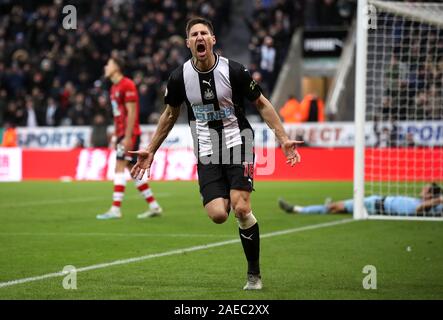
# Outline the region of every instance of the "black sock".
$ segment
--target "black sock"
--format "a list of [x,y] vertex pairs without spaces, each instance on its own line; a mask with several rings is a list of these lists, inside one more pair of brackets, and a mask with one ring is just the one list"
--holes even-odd
[[242,244],[248,263],[248,274],[260,274],[259,259],[260,246],[259,227],[257,222],[253,226],[248,229],[239,229],[239,233]]

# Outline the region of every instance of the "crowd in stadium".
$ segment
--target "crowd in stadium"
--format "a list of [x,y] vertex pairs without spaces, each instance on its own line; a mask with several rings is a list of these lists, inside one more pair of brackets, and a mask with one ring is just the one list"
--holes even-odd
[[[407,21],[388,15],[384,18],[384,23],[389,24],[393,37],[388,39],[392,39],[393,43],[387,49],[386,56],[389,61],[385,61],[384,90],[382,105],[382,116],[384,120],[443,120],[443,34],[442,30],[425,23],[416,21]],[[404,32],[408,30],[409,35]]]
[[344,26],[349,25],[352,19],[355,6],[351,1],[343,0],[338,1],[332,0],[309,0],[305,1],[299,0],[265,1],[256,0],[251,18],[247,22],[250,31],[251,37],[249,45],[250,57],[250,67],[251,71],[258,71],[264,91],[270,94],[274,87],[278,73],[283,63],[290,45],[293,32],[298,27],[303,26],[307,29],[312,28],[338,26]]
[[[429,37],[424,37],[421,44],[418,41],[411,46],[409,43],[400,43],[395,47],[400,49],[393,53],[389,62],[386,63],[384,91],[381,110],[382,120],[443,120],[443,33],[438,34],[435,30],[435,32],[431,32]],[[418,33],[420,28],[416,28]]]
[[[75,2],[78,14],[77,30],[65,30],[62,26],[63,15],[62,9],[65,4],[62,0],[45,0],[37,4],[27,1],[1,1],[2,11],[9,13],[0,17],[0,124],[7,122],[20,126],[90,125],[96,123],[111,123],[108,93],[109,84],[103,78],[103,66],[113,50],[124,51],[127,59],[126,73],[133,78],[138,87],[140,98],[140,123],[155,123],[162,109],[164,86],[171,71],[185,61],[190,56],[185,44],[185,23],[188,18],[198,15],[204,16],[212,20],[218,40],[217,51],[223,52],[222,36],[230,31],[233,0],[208,1],[204,0],[192,1],[164,0],[134,1],[109,0],[93,1],[79,0]],[[305,22],[307,26],[319,26],[334,23],[341,23],[338,4],[347,1],[323,0],[297,1],[285,0],[256,0],[251,19],[247,21],[251,35],[249,50],[251,58],[250,69],[267,94],[271,93],[288,48],[293,30]]]
[[171,71],[188,57],[188,50],[185,45],[184,34],[186,19],[194,15],[202,15],[210,18],[219,34],[227,31],[221,27],[229,25],[230,1],[191,1],[159,0],[125,2],[114,0],[108,1],[77,1],[78,22],[76,30],[65,30],[62,26],[62,1],[49,2],[41,1],[37,7],[13,4],[10,13],[1,17],[0,28],[0,68],[1,82],[0,101],[3,119],[21,126],[67,125],[90,125],[96,115],[102,115],[109,121],[108,85],[103,78],[103,67],[113,50],[124,51],[126,55],[126,73],[132,76],[139,88],[141,111],[141,121],[145,123],[149,121],[152,114],[159,109],[161,100],[158,96]]
[[265,1],[256,1],[251,18],[247,22],[251,36],[249,45],[250,59],[250,69],[252,73],[256,72],[260,81],[262,88],[268,93],[272,92],[277,76],[291,41],[291,37],[294,29],[303,24],[303,6],[301,1],[281,1],[271,7],[267,6]]

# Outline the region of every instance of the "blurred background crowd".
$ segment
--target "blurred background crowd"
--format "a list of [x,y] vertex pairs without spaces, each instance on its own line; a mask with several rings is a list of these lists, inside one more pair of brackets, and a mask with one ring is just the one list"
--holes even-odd
[[[108,96],[109,83],[103,79],[103,66],[115,50],[125,52],[127,63],[126,74],[135,80],[140,94],[140,123],[156,123],[162,108],[164,87],[170,72],[191,56],[185,44],[185,23],[190,17],[198,15],[209,18],[213,22],[218,42],[215,50],[223,54],[223,36],[236,30],[231,30],[232,13],[236,0],[205,1],[155,0],[99,0],[95,1],[83,0],[70,1],[77,9],[77,30],[65,30],[62,26],[64,1],[60,0],[42,1],[0,0],[0,124],[8,122],[18,126],[29,126],[89,125],[97,123],[112,124]],[[285,57],[294,28],[304,24],[311,26],[349,23],[349,17],[339,16],[346,1],[324,0],[251,0],[252,12],[246,22],[250,32],[249,50],[250,58],[249,68],[268,95],[272,92],[277,76]]]
[[[443,120],[443,32],[426,24],[401,21],[393,21],[391,27],[393,31],[395,41],[389,51],[393,50],[390,61],[386,63],[383,98],[381,106],[380,120],[391,121],[414,119],[419,120]],[[410,32],[410,37],[400,37],[405,28]]]

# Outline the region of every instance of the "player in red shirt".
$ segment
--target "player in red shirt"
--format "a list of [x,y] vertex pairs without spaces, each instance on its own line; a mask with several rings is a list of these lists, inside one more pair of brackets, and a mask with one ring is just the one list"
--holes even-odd
[[[133,81],[123,75],[124,62],[121,57],[115,56],[109,59],[105,67],[105,77],[111,80],[113,84],[110,91],[110,97],[114,120],[115,130],[112,141],[116,146],[117,154],[114,183],[113,201],[111,209],[103,214],[97,215],[97,219],[103,220],[121,218],[122,214],[120,209],[124,194],[126,184],[125,171],[126,166],[130,170],[137,160],[136,156],[128,154],[127,151],[131,150],[138,149],[140,142],[140,136],[141,132],[139,124],[139,99],[136,87]],[[149,210],[136,216],[140,218],[154,217],[161,215],[162,210],[155,199],[147,181],[134,179],[136,186],[149,205]]]

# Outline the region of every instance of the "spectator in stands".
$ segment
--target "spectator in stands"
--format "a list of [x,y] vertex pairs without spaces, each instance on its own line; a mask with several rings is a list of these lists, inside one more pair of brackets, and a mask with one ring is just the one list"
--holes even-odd
[[356,1],[350,0],[306,0],[304,15],[305,21],[305,26],[308,28],[312,28],[328,26],[335,26],[350,25],[352,18],[352,12],[355,12]]
[[288,99],[281,109],[280,108],[279,113],[285,123],[297,123],[304,122],[305,120],[305,115],[302,111],[300,103],[297,100],[294,95],[290,95]]
[[23,126],[30,127],[28,128],[36,127],[38,126],[37,115],[35,108],[34,100],[30,97],[26,98],[25,108],[26,106],[25,115],[23,118],[24,121],[20,123]]
[[307,94],[304,98],[300,103],[296,100],[294,96],[290,96],[288,100],[285,104],[280,110],[280,114],[283,118],[285,122],[291,123],[310,122],[325,122],[324,105],[323,100],[319,98],[316,94]]
[[414,137],[412,133],[407,133],[406,136],[405,142],[404,146],[407,147],[413,147],[417,146],[417,145],[414,140]]
[[428,108],[426,112],[430,120],[443,120],[443,89],[441,84],[437,86],[437,83],[433,83],[430,87],[428,91]]
[[306,122],[325,122],[324,104],[323,100],[320,98],[315,94],[309,94],[304,97],[304,98],[301,104],[306,113]]
[[[385,67],[383,101],[381,110],[383,116],[380,120],[384,121],[397,120],[443,120],[443,108],[442,104],[443,94],[442,89],[443,52],[439,48],[443,48],[443,41],[438,31],[432,29],[428,30],[429,27],[406,21],[402,22],[393,23],[393,31],[395,43],[390,60]],[[412,40],[415,38],[403,37],[402,34],[404,28],[410,28],[416,33],[426,30],[427,34],[426,41]]]
[[85,98],[83,94],[81,93],[77,93],[75,97],[73,106],[70,109],[68,113],[69,117],[72,121],[72,125],[81,126],[88,125],[90,120],[90,113],[88,109],[89,109],[85,102]]
[[378,120],[375,120],[373,128],[376,139],[374,146],[383,148],[392,147],[396,147],[402,143],[399,138],[399,132],[397,124],[391,120],[389,125],[384,125],[381,127]]
[[276,50],[274,47],[274,41],[272,37],[266,36],[264,39],[260,49],[261,56],[260,65],[260,70],[262,74],[264,82],[265,82],[269,92],[272,92],[274,84],[274,68],[276,57]]
[[[170,72],[187,58],[188,52],[185,46],[183,30],[185,22],[190,16],[197,15],[207,16],[213,20],[220,32],[227,32],[224,23],[230,20],[231,0],[225,0],[215,3],[207,0],[189,1],[170,0],[127,1],[104,0],[99,2],[89,1],[77,1],[77,11],[84,13],[78,16],[77,30],[63,30],[59,18],[64,1],[48,2],[0,2],[0,10],[4,13],[0,25],[0,86],[7,91],[8,103],[14,100],[14,118],[26,118],[25,97],[32,94],[34,100],[34,109],[37,114],[37,125],[45,125],[49,97],[54,99],[55,105],[59,107],[63,125],[81,125],[91,123],[95,110],[97,97],[105,93],[105,86],[97,89],[94,82],[101,77],[101,67],[111,55],[112,48],[126,52],[130,60],[129,69],[130,75],[141,74],[139,86],[146,85],[149,93],[149,100],[155,99],[156,103],[148,103],[157,113],[158,100],[164,96],[158,89],[165,83]],[[77,94],[83,94],[85,104],[81,109],[77,101]],[[38,89],[43,97],[33,95],[34,89]],[[44,114],[43,122],[39,121],[40,113]]]
[[321,4],[317,7],[318,17],[318,22],[319,26],[337,26],[342,25],[344,21],[343,20],[339,13],[336,0],[321,0]]
[[251,36],[249,46],[250,58],[251,60],[249,69],[253,72],[258,70],[258,65],[263,77],[264,88],[266,87],[268,94],[272,94],[272,90],[276,79],[287,53],[292,35],[296,27],[303,24],[303,1],[299,0],[288,0],[270,1],[256,0],[254,3],[254,8],[250,19],[246,21],[250,31]]
[[93,120],[91,138],[91,144],[90,142],[91,147],[101,148],[105,148],[108,147],[109,143],[109,138],[107,130],[107,125],[105,116],[99,113],[94,116]]
[[19,111],[17,106],[17,102],[13,101],[9,101],[6,106],[6,109],[4,113],[4,121],[5,123],[8,122],[16,126],[19,122]]
[[15,126],[15,124],[10,122],[6,122],[4,128],[1,147],[16,147],[17,145],[17,134]]
[[147,123],[150,116],[156,109],[155,110],[155,105],[157,98],[157,92],[152,86],[148,86],[148,85],[144,83],[139,87],[140,107],[140,123],[145,124]]
[[61,111],[59,107],[56,103],[54,98],[50,97],[47,101],[48,103],[45,114],[46,118],[45,117],[46,126],[57,126],[60,124],[61,118]]
[[[112,0],[92,1],[76,1],[77,11],[84,13],[78,15],[77,30],[66,30],[61,27],[59,15],[62,11],[63,1],[28,2],[0,1],[0,10],[4,13],[0,29],[0,87],[6,89],[8,103],[14,101],[19,118],[24,117],[26,96],[33,95],[38,125],[45,125],[48,99],[53,97],[55,105],[59,108],[61,125],[72,125],[89,124],[96,112],[98,97],[106,91],[106,85],[97,88],[93,83],[101,77],[101,67],[110,56],[113,48],[127,53],[130,58],[129,75],[140,74],[140,82],[136,84],[148,92],[145,119],[149,117],[150,112],[159,112],[163,95],[162,88],[170,72],[187,58],[189,53],[185,45],[183,30],[185,22],[191,16],[200,15],[212,19],[218,34],[226,33],[230,27],[232,0],[210,1],[206,0],[190,1],[173,0],[119,1]],[[251,20],[247,22],[251,32],[250,50],[251,54],[250,72],[260,71],[269,96],[285,58],[293,32],[296,27],[303,25],[303,11],[311,2],[320,7],[335,5],[342,17],[343,5],[351,1],[311,0],[306,4],[301,0],[284,0],[272,1],[256,0]],[[83,94],[86,104],[81,111],[76,109],[75,97],[79,93]],[[38,98],[32,94],[35,88],[39,90]],[[261,45],[270,41],[265,39],[272,39],[272,46]],[[86,118],[78,117],[78,113],[85,114]],[[316,24],[324,23],[318,17]],[[108,124],[111,118],[105,117]],[[39,120],[43,113],[43,122]]]
[[306,8],[304,14],[305,23],[305,27],[309,29],[318,26],[317,8],[318,8],[317,4],[317,0],[306,0],[306,5],[305,3]]
[[[2,126],[4,121],[5,114],[7,106],[7,93],[5,89],[1,89],[0,92],[0,126]],[[1,85],[1,81],[0,83]]]

